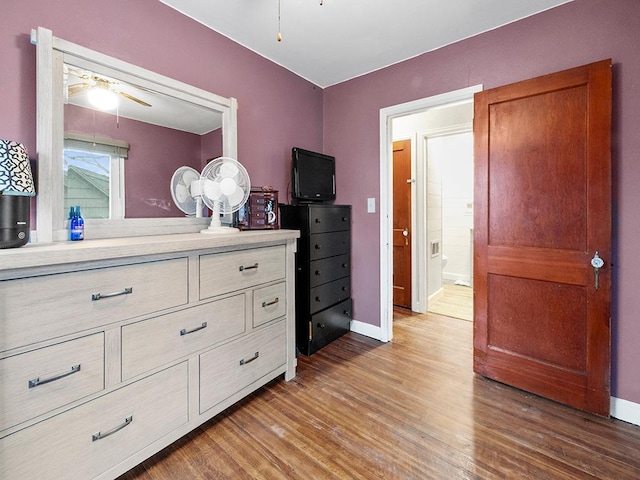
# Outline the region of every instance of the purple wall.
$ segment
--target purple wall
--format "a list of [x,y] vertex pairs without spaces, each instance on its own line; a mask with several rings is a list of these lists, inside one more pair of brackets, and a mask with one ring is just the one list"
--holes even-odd
[[640,360],[640,296],[637,291],[640,281],[640,257],[638,250],[640,235],[640,217],[637,207],[640,201],[640,86],[640,0],[576,0],[571,3],[362,77],[326,89],[324,93],[324,149],[338,158],[339,202],[353,204],[354,221],[353,230],[354,255],[353,262],[354,319],[379,326],[379,215],[366,214],[366,197],[379,197],[379,112],[382,108],[482,83],[486,89],[608,58],[613,60],[613,163],[614,215],[613,352],[613,392],[616,397],[640,403],[640,383],[637,371]]
[[374,73],[323,90],[153,0],[90,2],[75,0],[5,0],[0,21],[0,105],[0,137],[19,140],[35,153],[35,48],[29,44],[29,30],[38,26],[50,27],[57,36],[219,94],[239,98],[239,159],[247,168],[255,185],[270,184],[281,190],[281,201],[286,199],[291,145],[327,152],[337,157],[338,202],[354,205],[353,293],[355,319],[379,326],[379,215],[366,213],[366,197],[379,197],[379,109],[480,83],[489,88],[607,58],[614,61],[613,161],[614,210],[613,363],[614,395],[640,404],[640,385],[636,371],[640,361],[640,324],[636,316],[640,309],[640,297],[635,290],[640,283],[640,256],[636,252],[640,231],[636,205],[640,203],[640,137],[637,133],[640,117],[640,0],[578,0],[516,23],[455,44]]
[[318,150],[322,149],[322,90],[314,85],[164,5],[156,0],[111,0],[104,2],[90,2],[79,0],[4,0],[0,17],[0,106],[0,137],[17,140],[25,144],[33,157],[36,143],[35,90],[35,47],[28,42],[31,29],[40,26],[51,29],[54,35],[223,96],[238,98],[238,159],[247,169],[254,185],[271,185],[286,193],[290,175],[290,148],[295,145]]

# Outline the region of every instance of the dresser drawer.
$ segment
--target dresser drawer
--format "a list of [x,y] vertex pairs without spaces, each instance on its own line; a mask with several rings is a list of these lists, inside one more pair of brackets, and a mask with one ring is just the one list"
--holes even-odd
[[0,282],[0,305],[2,305],[3,323],[0,339],[0,351],[92,328],[187,303],[187,258],[162,261],[21,279]]
[[128,325],[122,327],[122,371],[123,381],[140,373],[191,354],[197,351],[242,333],[245,331],[245,293],[234,296]]
[[104,389],[104,333],[98,333],[0,360],[0,431]]
[[310,270],[309,275],[309,282],[311,287],[313,287],[339,279],[350,275],[350,255],[346,254],[347,255],[340,255],[310,262],[309,266]]
[[254,328],[285,315],[286,311],[286,284],[283,282],[277,284],[257,289],[253,293],[253,326]]
[[351,277],[348,276],[310,289],[309,307],[311,315],[333,305],[349,298],[350,296],[350,287]]
[[204,299],[230,292],[285,278],[285,246],[280,246],[261,248],[225,253],[204,255],[200,257],[200,299]]
[[333,206],[329,207],[315,206],[309,206],[309,233],[319,233],[346,230],[350,230],[351,219],[350,216],[351,211],[349,206]]
[[341,336],[350,331],[351,313],[351,298],[343,302],[316,314],[311,317],[312,327],[312,339],[308,345],[308,352],[303,353],[310,355]]
[[258,330],[245,337],[209,351],[200,355],[200,410],[201,414],[246,387],[257,381],[279,367],[283,366],[286,361],[286,339],[285,322],[281,321]]
[[[45,421],[6,437],[0,441],[0,479],[36,479],[40,480],[79,479],[91,479],[104,472],[188,421],[188,384],[187,363],[184,362]],[[93,440],[98,434],[104,437]],[[131,417],[130,423],[124,421]]]
[[309,238],[310,246],[309,255],[311,260],[315,260],[331,256],[350,253],[350,231],[342,231],[318,234],[311,235]]

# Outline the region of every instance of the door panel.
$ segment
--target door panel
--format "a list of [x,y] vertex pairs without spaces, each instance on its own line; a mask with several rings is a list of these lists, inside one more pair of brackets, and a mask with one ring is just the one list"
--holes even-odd
[[[490,245],[524,246],[584,251],[586,247],[586,145],[582,140],[585,135],[586,101],[587,85],[578,85],[572,88],[491,105],[489,111],[491,151],[491,159],[489,165],[489,177],[494,188],[490,188],[490,236],[489,241]],[[543,141],[532,144],[532,135]],[[562,115],[548,115],[550,111],[562,112]]]
[[412,308],[412,292],[411,288],[412,272],[411,266],[412,262],[411,251],[411,182],[411,144],[411,140],[393,141],[393,304],[399,306],[407,308]]
[[[610,134],[611,128],[611,63],[609,60],[478,93],[475,99],[475,205],[474,274],[475,288],[474,371],[482,375],[581,409],[608,416],[610,393],[610,292],[611,198]],[[606,263],[598,272],[599,289],[595,283],[595,272],[590,262],[596,250]]]

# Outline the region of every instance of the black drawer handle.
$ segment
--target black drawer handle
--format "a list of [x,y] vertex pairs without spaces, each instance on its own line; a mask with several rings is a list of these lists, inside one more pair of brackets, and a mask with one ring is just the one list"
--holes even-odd
[[342,264],[342,268],[347,268],[348,266],[348,264],[344,263]]
[[320,218],[316,218],[315,220],[315,224],[316,222],[317,224],[321,223],[321,219]]
[[348,217],[342,217],[342,221],[345,222],[348,220]]
[[257,261],[254,265],[246,267],[241,265],[240,267],[239,265],[239,271],[242,272],[246,270],[257,269],[258,269],[259,265]]
[[347,287],[345,286],[343,286],[342,289],[343,292],[346,292],[347,291]]
[[323,329],[327,326],[326,325],[322,323],[318,323],[318,325],[317,326],[322,329]]
[[317,276],[321,275],[321,273],[318,269],[317,271],[316,269],[315,274]]
[[319,244],[315,244],[315,248],[316,250],[320,250],[321,249],[321,245]]
[[263,301],[262,303],[262,307],[264,308],[268,306],[274,305],[279,303],[279,299],[280,298],[276,297],[275,298],[273,301],[269,302]]

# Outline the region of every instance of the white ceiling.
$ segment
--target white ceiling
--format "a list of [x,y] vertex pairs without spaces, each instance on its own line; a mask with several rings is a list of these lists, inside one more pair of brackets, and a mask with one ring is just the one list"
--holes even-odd
[[[319,0],[280,0],[280,29],[278,25],[278,0],[160,0],[160,1],[323,88],[370,72],[515,21],[573,0],[324,0],[322,7]],[[282,42],[277,41],[278,30],[282,33]]]

